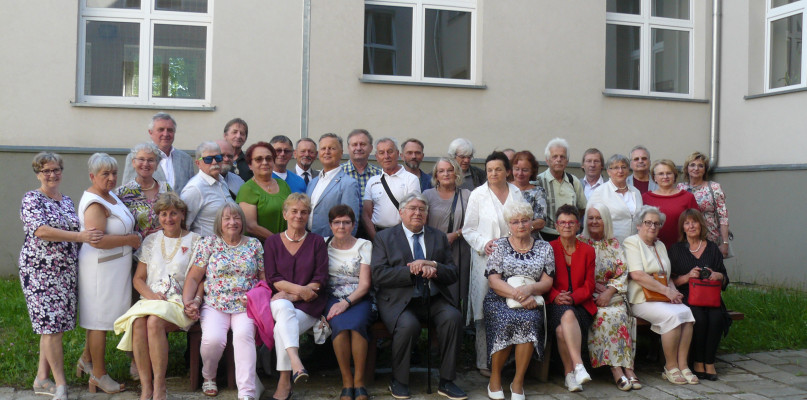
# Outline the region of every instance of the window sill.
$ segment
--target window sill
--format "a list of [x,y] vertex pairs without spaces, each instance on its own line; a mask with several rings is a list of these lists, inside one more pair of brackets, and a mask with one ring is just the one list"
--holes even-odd
[[197,111],[216,111],[216,106],[187,106],[165,105],[152,105],[124,104],[112,104],[88,103],[70,102],[71,106],[76,107],[105,108],[143,109],[166,110]]
[[745,100],[749,100],[767,97],[782,95],[787,94],[807,91],[807,87],[796,88],[792,89],[766,93],[756,94],[743,96]]
[[398,85],[419,86],[444,87],[474,89],[487,89],[487,85],[477,85],[469,83],[460,83],[426,82],[393,80],[361,77],[359,81],[363,83],[378,84],[389,84]]
[[705,103],[709,103],[709,99],[696,99],[692,98],[672,97],[655,96],[643,95],[625,94],[619,93],[610,93],[605,91],[601,93],[606,97],[626,98],[630,98],[648,100],[678,101],[679,102]]

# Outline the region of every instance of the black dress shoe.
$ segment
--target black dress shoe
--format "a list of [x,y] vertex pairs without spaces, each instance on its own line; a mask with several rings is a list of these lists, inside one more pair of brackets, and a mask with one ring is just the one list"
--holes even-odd
[[441,379],[441,380],[438,386],[438,394],[446,397],[452,400],[464,400],[468,398],[467,394],[455,384],[451,381]]
[[706,379],[710,381],[716,381],[718,380],[718,376],[719,375],[715,374],[704,373],[704,377],[701,379]]
[[707,375],[705,372],[703,372],[693,371],[694,375],[700,380],[706,379]]
[[392,396],[397,399],[410,399],[411,395],[408,385],[398,382],[393,378],[389,386],[389,388]]

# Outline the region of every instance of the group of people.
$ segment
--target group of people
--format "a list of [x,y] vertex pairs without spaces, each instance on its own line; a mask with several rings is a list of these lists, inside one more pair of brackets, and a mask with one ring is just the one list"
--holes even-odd
[[[544,153],[548,169],[539,175],[539,163],[531,151],[493,151],[481,169],[471,165],[475,148],[466,138],[452,140],[446,157],[437,160],[430,174],[420,169],[425,144],[416,139],[381,138],[374,142],[370,132],[357,128],[346,137],[349,160],[342,164],[343,138],[333,133],[294,142],[282,135],[246,146],[248,124],[238,117],[226,123],[222,139],[200,143],[193,158],[173,146],[177,124],[169,114],[157,113],[149,125],[150,142],[136,145],[127,157],[122,182],[117,181],[118,165],[114,157],[98,152],[88,159],[90,185],[77,206],[59,190],[64,163],[59,155],[45,151],[34,157],[33,169],[42,186],[24,195],[21,212],[26,237],[19,261],[21,281],[34,331],[41,335],[39,366],[33,385],[35,392],[67,400],[61,337],[78,323],[87,330],[85,348],[77,363],[77,374],[89,374],[89,389],[113,393],[126,389],[105,372],[106,331],[123,333],[118,349],[133,352],[132,374],[141,381],[141,399],[165,399],[168,356],[167,332],[189,329],[198,319],[202,328],[203,394],[216,396],[216,368],[232,330],[239,400],[259,398],[262,386],[256,375],[256,343],[275,347],[279,376],[273,399],[290,399],[294,386],[310,377],[299,355],[299,335],[328,324],[343,383],[341,400],[369,398],[363,380],[369,328],[376,316],[392,334],[392,397],[410,398],[408,365],[423,323],[433,324],[440,350],[438,393],[454,400],[468,397],[454,382],[462,334],[468,324],[475,330],[476,368],[489,379],[488,397],[504,400],[503,367],[514,352],[516,374],[509,388],[513,399],[524,399],[524,378],[530,359],[544,357],[547,334],[555,336],[569,391],[578,391],[591,379],[583,363],[583,346],[586,342],[592,367],[609,366],[619,390],[642,388],[633,368],[636,317],[646,319],[661,337],[665,357],[664,378],[675,384],[697,384],[699,379],[717,379],[713,361],[721,335],[726,331],[725,308],[687,306],[688,281],[700,277],[729,284],[722,258],[728,255],[728,224],[724,193],[718,183],[706,180],[708,157],[694,152],[683,165],[684,182],[677,182],[678,169],[670,159],[651,162],[647,148],[636,146],[627,157],[617,154],[605,161],[601,152],[590,148],[583,155],[583,178],[567,172],[569,145],[560,137],[549,141]],[[669,301],[646,301],[643,289],[662,293]],[[667,287],[653,278],[658,274],[670,276]],[[379,167],[368,163],[374,144]],[[694,371],[688,367],[691,346]],[[311,168],[318,158],[323,169]]]

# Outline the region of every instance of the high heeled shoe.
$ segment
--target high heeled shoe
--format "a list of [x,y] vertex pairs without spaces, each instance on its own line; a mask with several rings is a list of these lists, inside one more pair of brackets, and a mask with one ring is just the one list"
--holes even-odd
[[54,395],[53,400],[68,400],[67,389],[67,385],[61,385],[56,387],[56,391]]
[[96,393],[96,389],[99,388],[103,391],[108,394],[118,393],[125,390],[125,385],[119,383],[115,381],[107,374],[103,375],[101,378],[97,378],[90,373],[89,384],[89,393]]
[[54,396],[56,390],[56,386],[54,382],[49,379],[40,380],[36,377],[33,383],[33,390],[35,394],[39,395],[43,395]]
[[83,373],[84,374],[91,375],[93,366],[92,367],[92,362],[86,362],[80,357],[77,362],[76,367],[76,376],[77,378],[81,378]]

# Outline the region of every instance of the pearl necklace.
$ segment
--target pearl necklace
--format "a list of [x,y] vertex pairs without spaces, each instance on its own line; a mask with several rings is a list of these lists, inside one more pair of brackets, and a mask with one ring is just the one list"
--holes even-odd
[[303,241],[306,237],[308,232],[306,230],[304,233],[299,239],[295,240],[291,239],[288,234],[288,230],[284,231],[284,233],[285,238],[293,243],[295,243]]
[[166,256],[165,242],[165,238],[167,237],[163,231],[163,236],[161,240],[161,251],[163,258],[166,262],[170,262],[177,253],[180,246],[182,240],[182,236],[180,231],[180,236],[177,238],[173,248],[170,254]]
[[141,185],[141,190],[146,191],[154,189],[157,183],[156,179],[153,179],[153,182],[151,186],[147,188],[146,188]]
[[694,250],[691,250],[691,248],[688,250],[692,253],[697,253],[701,248],[703,242],[704,241],[700,240],[699,241],[698,247]]

